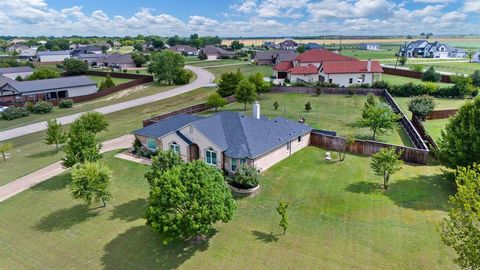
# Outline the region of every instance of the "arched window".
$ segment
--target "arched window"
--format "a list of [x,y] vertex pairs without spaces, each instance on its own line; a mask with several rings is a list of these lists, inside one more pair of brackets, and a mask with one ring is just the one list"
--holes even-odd
[[176,142],[172,142],[170,145],[170,150],[175,152],[179,154],[180,156],[180,147]]
[[214,148],[209,148],[205,150],[205,160],[207,164],[214,165],[216,166],[217,164],[217,153],[212,149]]

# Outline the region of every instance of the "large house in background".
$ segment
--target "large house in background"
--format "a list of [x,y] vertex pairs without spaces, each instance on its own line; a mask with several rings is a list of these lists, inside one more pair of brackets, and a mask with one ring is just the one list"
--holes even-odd
[[171,50],[171,51],[182,54],[186,56],[198,56],[199,54],[199,50],[189,45],[176,45],[168,49]]
[[17,81],[0,75],[0,101],[9,103],[18,102],[25,102],[30,101],[35,102],[39,100],[49,100],[62,99],[92,94],[97,92],[97,84],[87,76],[77,76],[49,79],[29,81]]
[[61,62],[72,57],[69,50],[64,50],[62,51],[41,51],[37,53],[37,57],[39,62]]
[[278,49],[285,50],[296,50],[299,46],[299,44],[293,40],[291,39],[287,39],[276,45],[277,50]]
[[256,51],[253,57],[253,60],[255,64],[260,65],[276,65],[281,62],[288,61],[293,61],[297,55],[296,51],[290,50],[268,50],[266,51]]
[[234,112],[227,111],[218,113],[208,117],[204,117],[193,115],[179,114],[133,132],[136,138],[140,140],[143,146],[151,151],[170,150],[177,152],[184,161],[204,160],[208,164],[223,170],[228,173],[234,172],[242,164],[246,164],[262,172],[301,149],[309,145],[310,135],[312,128],[307,125],[279,117],[271,120],[260,115],[260,105],[255,102],[253,117]]
[[208,45],[200,50],[200,55],[207,60],[215,60],[220,59],[233,58],[235,55],[235,53],[231,51],[228,51],[222,48],[213,46],[214,45]]
[[401,47],[399,53],[400,56],[420,58],[463,58],[467,57],[467,53],[465,50],[456,48],[448,44],[439,42],[440,41],[430,42],[427,40],[416,40]]
[[478,63],[480,63],[480,52],[475,52],[472,56],[471,62]]
[[[93,65],[100,67],[107,67],[121,69],[128,69],[135,68],[136,66],[135,62],[130,54],[120,54],[116,53],[118,54],[111,54],[103,55],[97,59],[89,59],[91,60]],[[84,59],[87,60],[88,62],[88,59]]]
[[305,52],[299,55],[292,61],[285,61],[278,64],[274,67],[274,76],[278,79],[287,79],[293,82],[327,82],[337,84],[342,87],[346,87],[355,84],[360,84],[365,83],[370,84],[374,82],[377,74],[382,74],[383,70],[379,62],[370,60],[366,61],[361,61],[355,58],[349,57],[334,53],[326,49],[313,49]]

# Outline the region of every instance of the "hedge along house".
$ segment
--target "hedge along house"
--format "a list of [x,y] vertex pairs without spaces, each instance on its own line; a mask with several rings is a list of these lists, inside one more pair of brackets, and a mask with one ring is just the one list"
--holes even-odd
[[30,101],[35,102],[41,100],[55,100],[87,95],[97,92],[97,83],[86,76],[75,76],[73,77],[68,77],[51,79],[28,81],[16,81],[8,78],[0,79],[0,101],[9,103]]
[[218,167],[228,173],[233,173],[242,163],[254,167],[263,172],[280,161],[288,157],[299,150],[309,145],[312,128],[307,125],[299,123],[280,117],[271,120],[260,115],[260,104],[254,103],[253,118],[242,114],[228,111],[218,113],[208,117],[180,114],[161,121],[133,132],[136,138],[140,140],[144,147],[154,152],[161,150],[171,150],[177,152],[184,161],[203,160],[208,164]]

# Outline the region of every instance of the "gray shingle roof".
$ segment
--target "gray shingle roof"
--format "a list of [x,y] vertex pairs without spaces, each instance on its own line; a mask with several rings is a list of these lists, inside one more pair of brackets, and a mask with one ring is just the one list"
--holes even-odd
[[307,125],[298,123],[281,117],[271,120],[264,117],[257,119],[234,112],[225,111],[205,118],[194,116],[190,119],[185,115],[180,115],[174,116],[157,123],[134,132],[133,134],[159,138],[190,123],[216,145],[222,149],[227,156],[234,158],[255,158],[288,142],[313,130]]
[[87,76],[74,76],[70,77],[66,77],[60,78],[39,80],[29,81],[15,81],[13,80],[7,83],[18,91],[22,93],[27,92],[44,91],[48,90],[75,87],[92,85],[96,85],[96,82],[92,80]]
[[56,55],[70,55],[70,51],[66,50],[62,51],[41,51],[36,54],[39,56]]
[[98,62],[106,63],[111,64],[133,64],[135,63],[131,55],[129,54],[112,54],[110,55],[106,55],[102,58],[99,59]]
[[33,72],[33,69],[31,67],[27,66],[24,66],[20,67],[16,67],[4,68],[0,68],[0,75],[3,74],[20,73],[29,72]]

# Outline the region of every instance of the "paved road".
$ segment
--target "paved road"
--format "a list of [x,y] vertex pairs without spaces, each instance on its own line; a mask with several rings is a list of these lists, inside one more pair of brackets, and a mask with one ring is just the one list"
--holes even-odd
[[[115,104],[93,110],[104,114],[107,114],[150,103],[179,95],[211,84],[215,78],[213,74],[206,70],[199,67],[187,66],[185,67],[197,74],[197,79],[193,82],[189,84],[172,89],[167,91],[152,95]],[[36,123],[3,131],[0,132],[0,141],[8,140],[14,138],[19,137],[41,131],[46,129],[46,121]],[[69,124],[81,116],[84,112],[57,118],[57,120],[63,124]]]
[[[24,191],[40,183],[60,174],[67,170],[62,167],[61,161],[59,161],[15,180],[0,187],[0,202],[4,201],[14,196],[19,193]],[[112,151],[118,149],[122,149],[129,148],[132,144],[133,139],[133,135],[124,135],[124,136],[113,139],[102,143],[101,153]]]

